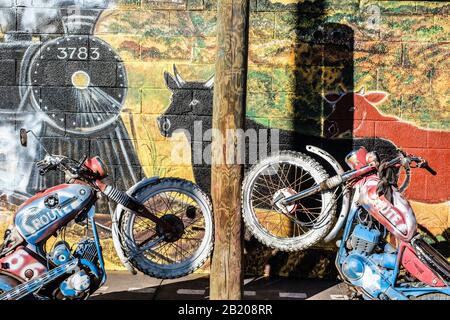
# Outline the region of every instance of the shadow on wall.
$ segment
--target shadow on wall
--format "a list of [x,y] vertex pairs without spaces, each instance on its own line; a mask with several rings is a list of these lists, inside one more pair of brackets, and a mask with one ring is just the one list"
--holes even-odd
[[[354,91],[353,77],[354,71],[353,58],[354,36],[353,30],[347,25],[327,22],[325,1],[315,1],[314,3],[304,2],[297,5],[294,26],[295,33],[294,48],[293,117],[283,121],[291,121],[290,126],[293,130],[280,130],[278,149],[283,150],[293,150],[312,155],[306,151],[305,146],[309,144],[323,148],[332,154],[341,163],[347,153],[352,150],[355,143],[351,131],[344,139],[334,140],[323,138],[330,136],[328,132],[324,132],[323,124],[332,110],[323,97],[329,92]],[[290,253],[264,249],[255,240],[246,242],[246,263],[249,273],[262,273],[267,276],[274,277],[283,274],[291,276],[308,277],[335,278],[334,253],[314,249],[301,252]],[[351,111],[344,121],[350,123],[354,123]],[[354,110],[353,100],[349,100],[346,107],[350,110]],[[369,145],[374,142],[369,140],[360,142],[364,145]],[[333,170],[317,158],[327,169]],[[251,270],[252,267],[257,269],[264,266],[263,270]]]

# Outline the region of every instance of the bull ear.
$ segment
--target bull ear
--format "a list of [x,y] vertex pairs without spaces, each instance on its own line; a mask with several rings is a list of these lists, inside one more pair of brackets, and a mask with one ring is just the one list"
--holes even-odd
[[182,78],[177,69],[175,64],[173,64],[173,69],[175,78],[179,86],[181,86],[185,84],[186,83],[184,79]]
[[331,104],[335,104],[342,96],[342,94],[332,93],[328,93],[323,96],[324,100]]
[[388,93],[380,91],[372,91],[374,92],[370,92],[364,95],[365,99],[373,105],[378,105],[385,101],[387,99],[388,95]]
[[164,77],[166,85],[171,91],[173,91],[180,88],[179,84],[178,83],[173,77],[172,75],[167,72],[164,72]]

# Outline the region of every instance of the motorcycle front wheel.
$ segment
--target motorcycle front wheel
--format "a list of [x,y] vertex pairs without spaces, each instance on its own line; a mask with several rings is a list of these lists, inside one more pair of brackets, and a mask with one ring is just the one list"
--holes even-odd
[[445,294],[441,293],[428,293],[430,294],[425,294],[414,298],[414,300],[450,300],[450,295]]
[[154,214],[174,227],[174,232],[169,235],[163,235],[157,225],[152,221],[128,211],[124,212],[120,222],[121,236],[126,257],[135,268],[147,275],[162,279],[170,279],[184,276],[191,273],[203,265],[210,255],[213,247],[213,224],[212,205],[207,195],[195,184],[184,179],[164,178],[156,184],[137,191],[134,196],[139,202],[143,204]]
[[309,248],[324,238],[330,229],[334,220],[336,209],[336,203],[335,194],[331,191],[322,192],[308,196],[282,209],[276,206],[277,199],[285,198],[296,194],[322,182],[329,177],[324,168],[312,158],[302,153],[290,151],[281,151],[280,153],[264,159],[252,167],[246,175],[242,187],[242,201],[243,219],[247,228],[259,241],[268,246],[283,251],[297,251]]

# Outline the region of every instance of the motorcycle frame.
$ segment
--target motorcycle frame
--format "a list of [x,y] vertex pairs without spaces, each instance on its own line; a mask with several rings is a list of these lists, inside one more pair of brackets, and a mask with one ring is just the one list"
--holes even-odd
[[[95,222],[95,205],[89,209],[87,217],[88,219],[88,224],[91,224],[92,231],[95,245],[96,247],[100,270],[102,274],[101,283],[100,281],[99,287],[100,287],[106,282],[107,278],[105,267],[100,239],[98,233],[97,226]],[[91,270],[96,269],[96,267],[92,265],[93,264],[83,259],[81,259],[81,262],[88,265],[91,269]]]

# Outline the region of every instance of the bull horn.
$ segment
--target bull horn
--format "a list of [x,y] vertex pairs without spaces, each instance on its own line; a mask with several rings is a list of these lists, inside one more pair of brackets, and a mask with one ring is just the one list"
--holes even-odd
[[173,67],[174,75],[177,82],[180,87],[186,83],[186,81],[182,79],[182,78],[178,72],[177,68],[176,67],[174,63]]
[[214,84],[214,75],[213,75],[204,83],[204,87],[208,89],[209,89],[213,88]]
[[365,93],[365,89],[363,86],[358,93],[362,95],[366,94]]

